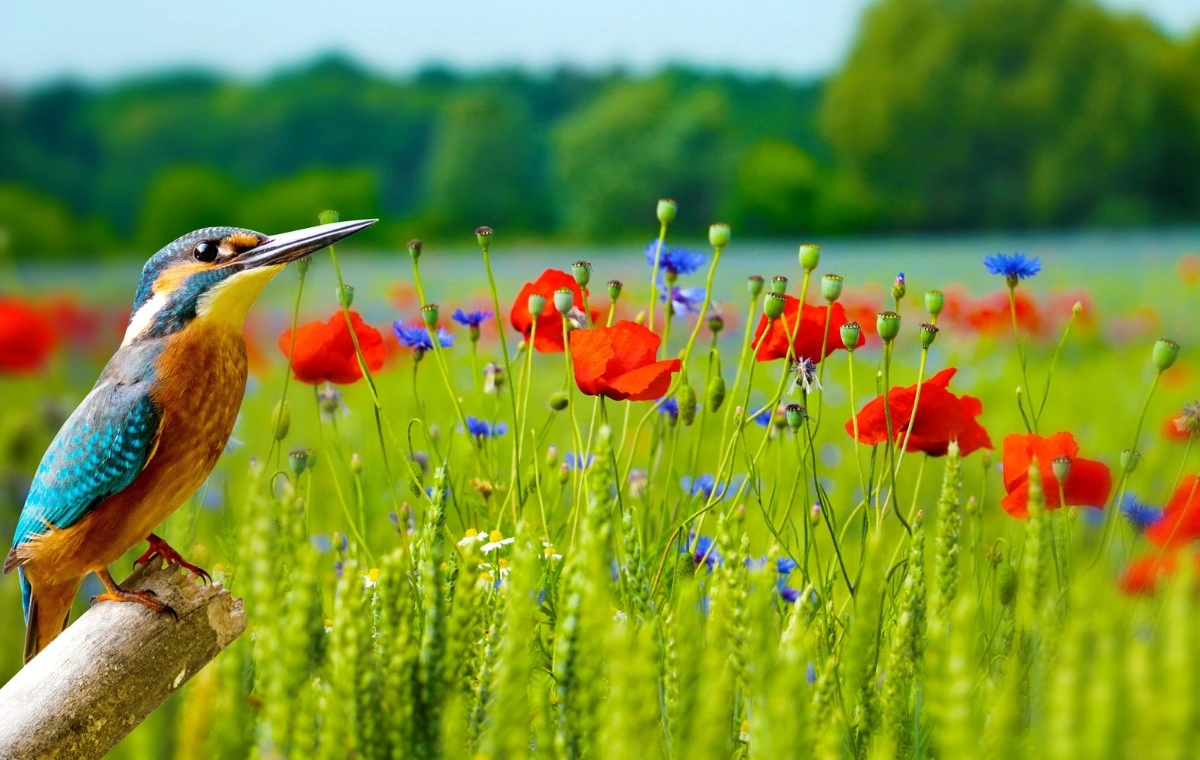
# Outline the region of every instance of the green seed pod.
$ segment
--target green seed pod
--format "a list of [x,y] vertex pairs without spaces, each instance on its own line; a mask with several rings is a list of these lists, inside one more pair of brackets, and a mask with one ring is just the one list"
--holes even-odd
[[723,318],[718,314],[713,314],[708,318],[707,325],[709,329],[714,335],[719,333],[723,330],[724,324]]
[[288,435],[290,428],[290,409],[286,401],[281,399],[275,406],[272,412],[271,421],[271,425],[274,437],[276,441],[281,441]]
[[716,412],[722,405],[726,395],[726,384],[722,376],[718,374],[713,380],[706,393],[706,407],[709,412]]
[[880,313],[877,318],[877,332],[882,340],[886,343],[892,342],[897,336],[899,332],[901,320],[900,315],[892,311],[886,311]]
[[861,327],[857,322],[853,321],[842,325],[840,329],[840,336],[843,344],[848,351],[853,351],[857,346],[861,336]]
[[546,305],[546,297],[539,293],[532,293],[528,298],[527,306],[532,318],[537,319],[543,312]]
[[569,406],[570,399],[569,394],[565,391],[556,391],[550,395],[548,402],[551,409],[556,412],[564,410]]
[[799,245],[798,255],[800,266],[807,272],[812,272],[819,265],[820,257],[820,248],[817,244],[809,243]]
[[1120,459],[1122,470],[1125,474],[1132,473],[1140,463],[1141,455],[1137,450],[1126,449],[1121,452]]
[[425,325],[431,329],[437,326],[439,318],[439,307],[435,304],[426,304],[421,308],[422,317]]
[[335,210],[326,210],[321,212],[318,216],[319,223],[323,225],[326,224],[331,224],[340,221],[340,214]]
[[308,466],[309,462],[309,451],[302,449],[296,449],[289,453],[289,466],[293,473],[297,476],[303,473]]
[[692,425],[695,420],[697,403],[697,397],[695,391],[689,383],[685,382],[677,393],[677,398],[680,418],[684,425],[688,426]]
[[710,245],[717,249],[723,248],[729,244],[731,236],[730,226],[725,223],[713,223],[709,229],[709,237]]
[[304,277],[308,272],[312,262],[312,258],[310,254],[309,256],[305,256],[296,262],[295,267],[302,278]]
[[756,299],[762,292],[764,284],[764,279],[758,275],[752,275],[747,278],[747,290],[751,298],[752,299]]
[[480,226],[475,232],[478,244],[482,251],[486,253],[490,250],[490,245],[494,230],[487,226]]
[[619,298],[623,289],[623,283],[619,280],[614,279],[607,282],[607,291],[610,299],[615,300]]
[[422,241],[418,239],[412,239],[407,244],[407,249],[410,256],[414,261],[418,261],[422,253],[423,245]]
[[784,312],[786,302],[784,297],[777,293],[772,292],[767,294],[764,300],[763,310],[768,319],[772,321],[779,318]]
[[1179,344],[1169,339],[1159,339],[1153,347],[1152,356],[1153,363],[1160,372],[1168,369],[1173,366],[1177,359],[1179,354],[1180,348]]
[[771,292],[778,294],[785,294],[787,290],[788,278],[782,275],[777,275],[771,278],[770,286]]
[[583,288],[589,284],[592,270],[592,263],[581,260],[576,262],[572,266],[572,273],[577,283]]
[[1068,456],[1059,456],[1052,459],[1052,471],[1054,476],[1060,484],[1064,483],[1069,475],[1071,469],[1072,461]]
[[313,448],[309,448],[306,452],[307,456],[307,469],[311,470],[316,467],[318,460],[318,454],[317,450]]
[[676,218],[677,210],[677,203],[672,199],[660,199],[657,204],[656,213],[658,220],[663,224],[670,224]]
[[794,403],[787,405],[785,410],[785,414],[787,426],[794,432],[799,430],[803,426],[807,416],[807,409],[802,405]]
[[932,318],[936,318],[942,311],[944,307],[945,297],[942,291],[938,290],[932,290],[925,293],[925,306]]
[[574,305],[574,292],[569,288],[560,288],[554,292],[554,304],[557,311],[564,316],[570,312]]
[[347,309],[352,306],[354,298],[354,288],[349,285],[342,284],[337,286],[337,298],[340,306]]
[[1005,561],[996,567],[995,574],[995,579],[999,602],[1005,606],[1011,606],[1015,600],[1018,585],[1017,574],[1012,565]]
[[832,303],[838,300],[843,290],[844,282],[842,276],[835,274],[827,274],[822,277],[821,288],[822,295],[826,301]]
[[939,332],[939,328],[932,324],[926,323],[920,324],[920,336],[921,344],[924,349],[928,349],[933,343]]

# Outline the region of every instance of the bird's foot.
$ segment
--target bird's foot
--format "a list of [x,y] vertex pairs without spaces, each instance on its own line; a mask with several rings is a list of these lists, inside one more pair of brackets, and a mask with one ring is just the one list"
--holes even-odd
[[157,557],[168,564],[175,564],[201,578],[204,583],[210,583],[212,579],[209,573],[196,565],[186,561],[180,554],[163,540],[152,533],[147,539],[149,546],[146,552],[134,562],[135,567],[150,562]]
[[93,603],[106,601],[134,603],[139,604],[159,613],[168,613],[178,621],[179,617],[173,608],[156,598],[156,594],[152,590],[142,589],[130,591],[122,590],[117,586],[103,593],[92,598]]

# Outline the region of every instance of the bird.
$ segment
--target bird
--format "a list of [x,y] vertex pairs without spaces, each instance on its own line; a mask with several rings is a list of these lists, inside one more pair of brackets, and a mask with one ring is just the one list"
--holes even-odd
[[176,613],[147,589],[121,589],[108,567],[144,539],[150,544],[140,563],[158,556],[208,581],[208,574],[189,562],[152,531],[202,486],[228,443],[243,397],[247,378],[247,353],[242,323],[260,292],[286,265],[371,226],[377,219],[326,224],[273,236],[237,227],[209,227],[186,234],[156,252],[144,266],[123,340],[91,390],[58,431],[35,473],[2,569],[19,575],[26,628],[24,659],[27,663],[66,628],[74,598],[85,576],[95,572],[106,590],[93,600],[136,603],[159,613]]

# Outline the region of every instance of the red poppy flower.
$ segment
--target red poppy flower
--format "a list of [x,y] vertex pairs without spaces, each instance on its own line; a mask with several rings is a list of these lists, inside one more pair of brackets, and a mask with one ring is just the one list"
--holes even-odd
[[0,373],[17,374],[32,373],[41,369],[55,346],[56,337],[53,325],[42,312],[20,301],[0,297]]
[[554,294],[557,289],[568,288],[573,291],[573,306],[583,312],[583,293],[572,275],[559,270],[547,269],[532,283],[526,282],[514,302],[511,310],[510,319],[512,326],[528,340],[533,327],[533,319],[528,307],[529,296],[537,292],[546,298],[546,306],[537,320],[537,329],[534,338],[534,347],[537,351],[545,353],[558,353],[564,350],[562,330],[562,317],[554,305]]
[[[796,333],[793,348],[793,359],[805,358],[818,362],[836,350],[846,348],[841,339],[839,328],[848,321],[842,304],[834,303],[832,307],[804,304],[802,310],[799,300],[786,294],[784,313],[780,319],[769,320],[764,314],[761,318],[754,337],[757,361],[770,361],[786,357],[788,348],[788,338],[792,331]],[[861,333],[855,348],[865,343],[865,337]],[[798,313],[800,321],[798,329],[796,323]],[[826,341],[826,325],[828,321],[828,336]],[[822,354],[822,345],[826,348]]]
[[[945,456],[950,442],[956,441],[963,457],[981,448],[994,448],[987,433],[977,420],[983,409],[980,400],[966,395],[956,396],[946,389],[957,368],[946,368],[921,384],[921,399],[916,399],[917,385],[892,388],[887,395],[895,441],[909,451],[920,451],[933,456]],[[857,415],[858,441],[872,446],[888,439],[884,398],[880,396],[869,402]],[[906,430],[914,406],[917,402],[917,413],[911,430]],[[845,429],[850,436],[854,434],[854,418],[846,422]]]
[[1028,471],[1035,458],[1038,464],[1047,509],[1056,509],[1064,505],[1060,500],[1059,482],[1053,473],[1053,459],[1064,456],[1070,460],[1069,472],[1062,489],[1066,506],[1086,506],[1102,509],[1107,501],[1112,487],[1112,478],[1109,468],[1101,462],[1077,457],[1079,446],[1071,433],[1060,432],[1047,437],[1032,434],[1007,436],[1003,442],[1003,476],[1007,494],[1000,504],[1012,517],[1023,518],[1028,517]]
[[965,316],[967,324],[981,335],[997,336],[1011,334],[1014,304],[1019,329],[1026,334],[1041,335],[1045,327],[1045,321],[1035,301],[1025,293],[1017,291],[1014,303],[1010,304],[1010,294],[1006,289],[980,297]]
[[576,384],[585,395],[601,395],[614,400],[651,400],[662,396],[669,388],[672,374],[680,369],[681,363],[679,359],[656,361],[661,338],[646,327],[629,321],[621,321],[610,327],[571,331],[570,338]]
[[[343,313],[337,312],[326,322],[316,321],[302,325],[297,329],[294,352],[291,363],[295,378],[301,382],[313,384],[328,382],[339,384],[353,383],[362,377],[353,341]],[[385,352],[382,337],[378,330],[364,323],[358,312],[350,311],[350,318],[368,369],[373,372],[382,368]],[[292,332],[290,328],[280,336],[278,344],[284,355],[288,355],[292,342]]]
[[1181,481],[1164,507],[1162,519],[1146,529],[1145,534],[1148,539],[1158,545],[1173,548],[1184,545],[1200,537],[1200,479],[1195,475],[1186,475]]
[[[1178,566],[1178,555],[1174,553],[1165,554],[1155,553],[1141,557],[1131,562],[1118,582],[1119,589],[1128,594],[1150,594],[1155,591],[1161,579],[1174,573]],[[1191,557],[1195,567],[1200,570],[1200,554],[1192,554]]]

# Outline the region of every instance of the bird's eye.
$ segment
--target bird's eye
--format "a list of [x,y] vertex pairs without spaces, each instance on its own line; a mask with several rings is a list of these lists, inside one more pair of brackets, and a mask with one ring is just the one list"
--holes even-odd
[[210,263],[214,261],[218,254],[218,246],[208,241],[202,241],[195,246],[193,253],[194,258],[198,261],[205,263]]

